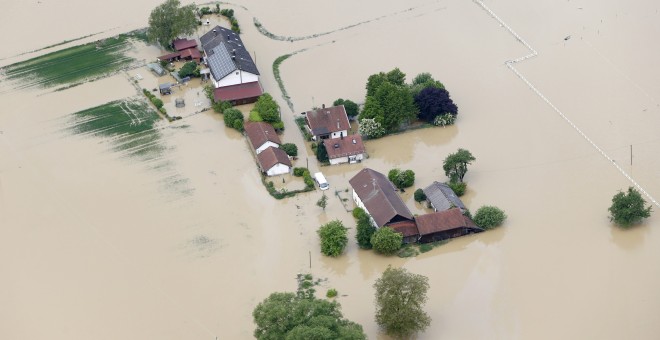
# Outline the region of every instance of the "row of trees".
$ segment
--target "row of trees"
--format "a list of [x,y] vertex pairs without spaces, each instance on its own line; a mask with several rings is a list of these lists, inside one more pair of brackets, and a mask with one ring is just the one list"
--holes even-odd
[[[311,274],[303,275],[298,274],[298,289],[296,293],[286,292],[273,293],[257,305],[252,314],[256,327],[253,335],[258,339],[263,340],[288,339],[286,340],[331,339],[357,340],[366,339],[362,326],[343,317],[340,303],[316,298],[314,294],[314,282]],[[405,269],[388,267],[374,284],[376,309],[375,320],[385,333],[396,338],[406,338],[426,329],[430,325],[431,319],[423,308],[428,298],[427,294],[429,287],[428,278],[422,275],[411,273]],[[327,294],[334,296],[337,292],[331,289]]]
[[452,124],[458,112],[458,108],[451,99],[443,84],[436,80],[428,73],[423,73],[416,76],[410,85],[405,83],[406,74],[396,68],[386,73],[382,72],[369,76],[366,86],[367,92],[363,109],[359,115],[360,127],[360,133],[370,138],[377,138],[389,133],[397,131],[417,119],[438,125],[445,125]]

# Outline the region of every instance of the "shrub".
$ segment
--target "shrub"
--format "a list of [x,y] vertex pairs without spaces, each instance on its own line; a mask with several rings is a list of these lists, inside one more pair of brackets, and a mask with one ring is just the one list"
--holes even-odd
[[336,297],[338,294],[337,290],[333,288],[332,288],[328,290],[326,294],[326,297],[331,298]]
[[249,116],[248,120],[252,122],[262,122],[263,120],[261,116],[258,111],[254,110],[252,110],[249,115]]
[[427,198],[424,192],[423,193],[423,189],[419,188],[414,193],[414,200],[417,202],[422,202],[426,200]]
[[156,107],[158,109],[162,108],[164,104],[162,100],[154,96],[150,98],[151,101]]
[[419,249],[421,253],[424,253],[429,251],[433,249],[434,248],[432,244],[429,244],[428,243],[420,245]]
[[466,190],[467,184],[466,182],[449,181],[451,182],[447,183],[446,183],[454,192],[458,197],[463,196]]
[[241,117],[241,119],[237,119],[233,121],[232,126],[235,129],[242,132],[244,129],[244,122]]
[[296,145],[292,143],[285,143],[281,145],[280,148],[287,153],[287,155],[291,156],[292,157],[296,157],[298,154],[298,149]]
[[308,170],[303,173],[303,179],[306,186],[306,189],[312,190],[315,189],[315,183]]
[[376,252],[387,255],[390,255],[395,253],[401,248],[403,237],[400,233],[395,232],[392,228],[388,227],[382,227],[377,230],[371,237],[371,244]]
[[374,119],[365,118],[359,121],[358,133],[368,138],[374,139],[379,138],[385,135],[385,130],[382,126],[382,124],[378,122]]
[[197,63],[193,61],[184,64],[181,68],[178,73],[181,78],[183,78],[189,76],[193,76],[195,71],[198,67]]
[[355,208],[354,208],[352,212],[352,216],[357,220],[361,217],[367,214],[366,213],[363,208],[357,207]]
[[397,188],[402,189],[408,188],[414,184],[415,176],[414,171],[410,170],[401,171],[400,169],[391,169],[388,173],[388,178]]
[[612,197],[612,205],[607,209],[610,213],[610,220],[622,228],[628,228],[640,222],[645,218],[650,217],[651,211],[651,206],[645,207],[646,202],[638,191],[633,187],[629,187],[627,193],[619,192]]
[[294,176],[299,177],[303,176],[305,172],[308,172],[308,169],[300,167],[296,167],[295,169],[294,167],[293,174]]
[[212,105],[213,110],[218,113],[223,113],[224,111],[233,107],[231,103],[227,101],[217,101],[219,102],[214,102]]
[[433,125],[438,126],[443,126],[453,125],[456,119],[456,116],[450,113],[444,113],[446,114],[439,115],[435,117],[433,121]]
[[346,228],[343,226],[342,222],[338,220],[334,220],[320,227],[320,228],[317,232],[320,238],[321,246],[321,252],[327,256],[337,257],[342,253],[348,241]]
[[284,130],[284,123],[281,121],[277,121],[279,122],[275,122],[271,123],[271,124],[275,130]]
[[376,231],[376,228],[372,224],[369,216],[363,211],[362,214],[358,213],[357,221],[356,234],[356,240],[360,248],[365,249],[371,249],[372,245],[371,240],[373,235]]
[[165,108],[164,107],[160,107],[159,110],[162,114],[167,115],[167,112]]
[[480,227],[487,230],[492,229],[502,224],[507,217],[505,213],[500,209],[496,207],[492,206],[481,206],[477,211],[474,216],[474,222]]
[[240,121],[241,127],[242,129],[243,120],[244,118],[242,112],[236,109],[231,108],[224,111],[224,122],[227,127],[235,128],[237,125],[236,121]]

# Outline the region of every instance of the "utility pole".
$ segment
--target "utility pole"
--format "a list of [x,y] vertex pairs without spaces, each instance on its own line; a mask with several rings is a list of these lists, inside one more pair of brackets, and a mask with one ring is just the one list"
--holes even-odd
[[311,270],[311,249],[309,252],[309,267]]
[[632,167],[632,160],[633,156],[632,149],[632,143],[630,146],[630,164]]

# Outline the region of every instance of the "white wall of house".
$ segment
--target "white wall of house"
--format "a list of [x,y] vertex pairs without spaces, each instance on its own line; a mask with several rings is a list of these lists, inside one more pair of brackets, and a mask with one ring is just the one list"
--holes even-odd
[[343,164],[344,163],[361,161],[365,158],[363,153],[351,156],[342,157],[331,159],[329,160],[331,165]]
[[236,70],[223,78],[217,81],[213,76],[212,78],[215,88],[239,84],[243,83],[247,83],[254,82],[259,80],[259,76],[249,72]]
[[279,145],[276,143],[269,141],[267,141],[255,150],[256,154],[259,154],[266,149],[271,146],[277,148],[279,148]]
[[266,171],[267,176],[274,176],[288,173],[290,171],[290,167],[284,164],[278,163]]
[[334,139],[335,138],[341,138],[343,134],[344,137],[348,136],[348,131],[346,130],[342,130],[340,131],[339,131],[331,133],[330,138]]
[[356,205],[361,208],[366,212],[370,219],[371,224],[375,227],[378,228],[378,226],[368,210],[364,205],[363,203],[355,191],[354,189],[353,192],[353,198]]

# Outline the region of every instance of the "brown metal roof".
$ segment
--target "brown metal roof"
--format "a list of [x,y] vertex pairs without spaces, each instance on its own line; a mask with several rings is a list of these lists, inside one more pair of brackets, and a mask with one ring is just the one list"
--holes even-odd
[[177,58],[181,56],[181,53],[179,52],[175,52],[173,53],[167,54],[159,57],[156,59],[163,61],[168,61],[172,59]]
[[187,49],[192,48],[197,46],[197,42],[195,40],[179,39],[175,39],[173,42],[174,49],[178,51],[181,51]]
[[240,84],[222,87],[214,89],[214,97],[216,101],[220,100],[225,101],[231,101],[257,97],[261,95],[263,92],[260,85],[258,81],[254,82]]
[[266,149],[256,156],[261,168],[264,172],[270,169],[279,163],[292,167],[292,164],[287,154],[283,150],[271,146]]
[[395,231],[402,234],[403,237],[408,237],[412,236],[419,235],[419,233],[415,222],[413,221],[401,221],[403,222],[399,222],[388,224],[387,226],[392,228]]
[[190,48],[180,51],[180,56],[181,58],[185,58],[189,57],[193,59],[199,60],[202,57],[200,52],[198,49],[194,48]]
[[368,168],[364,168],[348,181],[378,226],[381,227],[388,223],[401,219],[413,220],[413,216],[409,210],[396,192],[394,185],[388,180],[386,176],[378,172]]
[[362,139],[360,135],[351,135],[346,137],[340,138],[328,139],[322,140],[326,148],[329,158],[332,159],[354,155],[361,154],[365,152],[365,148]]
[[436,212],[418,216],[415,219],[420,236],[431,234],[442,231],[465,227],[480,229],[469,217],[462,215],[460,208],[453,208],[448,210]]
[[350,125],[348,119],[345,109],[343,105],[328,107],[306,112],[306,117],[307,123],[311,130],[313,135],[317,136],[350,129]]
[[247,136],[255,150],[261,146],[268,141],[270,141],[279,145],[282,144],[272,125],[262,122],[250,122],[245,125],[244,128]]

